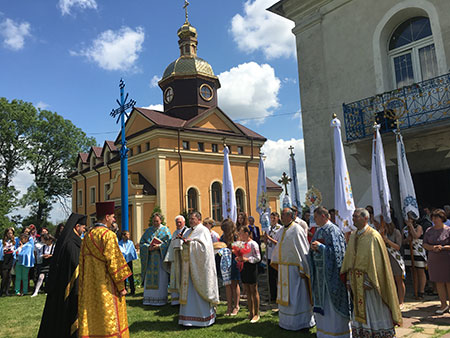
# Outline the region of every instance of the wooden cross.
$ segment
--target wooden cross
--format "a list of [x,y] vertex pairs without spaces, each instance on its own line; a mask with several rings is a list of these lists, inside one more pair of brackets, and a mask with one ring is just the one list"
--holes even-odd
[[278,180],[278,183],[283,184],[285,188],[285,194],[288,195],[287,185],[291,182],[292,182],[292,179],[287,176],[285,172],[283,172],[283,173],[280,180]]

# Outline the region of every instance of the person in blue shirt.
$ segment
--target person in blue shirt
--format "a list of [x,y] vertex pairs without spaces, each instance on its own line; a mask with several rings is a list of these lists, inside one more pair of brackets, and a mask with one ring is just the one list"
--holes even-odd
[[[29,235],[25,233],[21,233],[20,238],[19,247],[15,251],[16,257],[17,257],[16,261],[15,270],[16,275],[15,284],[15,291],[16,295],[21,296],[28,293],[28,277],[30,268],[34,266],[35,261],[34,254],[34,243],[29,240]],[[22,281],[23,287],[23,294],[20,291]]]
[[127,280],[130,285],[130,295],[134,295],[135,293],[135,288],[133,270],[133,260],[136,260],[138,258],[135,247],[134,243],[130,239],[130,233],[127,231],[123,231],[121,235],[121,239],[119,242],[119,247],[125,259],[129,266],[132,273],[132,274]]

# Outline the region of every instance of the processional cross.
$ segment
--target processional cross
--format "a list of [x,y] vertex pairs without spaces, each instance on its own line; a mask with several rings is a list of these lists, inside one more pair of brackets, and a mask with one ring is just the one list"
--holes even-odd
[[285,188],[285,194],[288,195],[288,192],[287,185],[291,183],[289,182],[292,182],[292,180],[284,171],[283,173],[280,180],[278,180],[278,183],[283,184]]
[[128,92],[124,98],[124,91],[125,83],[121,78],[119,85],[120,91],[120,101],[116,100],[120,108],[113,109],[110,114],[114,118],[118,117],[116,123],[121,122],[121,147],[120,151],[121,167],[121,221],[122,231],[128,231],[128,164],[127,160],[128,156],[128,150],[126,146],[125,129],[125,116],[128,117],[129,116],[126,111],[131,108],[132,110],[137,102],[131,99],[127,104],[126,102],[128,98]]

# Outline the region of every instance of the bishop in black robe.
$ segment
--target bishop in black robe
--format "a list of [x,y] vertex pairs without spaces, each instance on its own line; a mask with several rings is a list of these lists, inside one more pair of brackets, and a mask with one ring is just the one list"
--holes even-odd
[[78,292],[79,258],[81,243],[81,239],[76,230],[77,224],[86,225],[86,216],[78,214],[72,213],[67,222],[56,244],[50,269],[48,278],[47,287],[48,292],[39,330],[38,338],[61,338],[70,337],[74,338],[78,337]]

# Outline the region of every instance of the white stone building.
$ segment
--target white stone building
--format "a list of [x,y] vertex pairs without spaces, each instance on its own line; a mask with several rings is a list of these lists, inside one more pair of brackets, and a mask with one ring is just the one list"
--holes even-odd
[[332,131],[330,125],[332,114],[336,113],[341,121],[347,162],[356,205],[362,208],[371,203],[370,171],[371,165],[372,128],[375,119],[382,124],[383,140],[390,186],[397,218],[400,214],[395,141],[392,122],[385,114],[394,108],[405,113],[400,120],[407,156],[415,184],[419,206],[442,206],[450,203],[450,73],[450,0],[282,0],[267,9],[295,22],[294,33],[296,40],[308,186],[314,185],[322,192],[324,200],[323,204],[331,208],[334,204],[334,163]]

